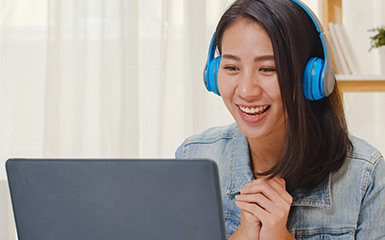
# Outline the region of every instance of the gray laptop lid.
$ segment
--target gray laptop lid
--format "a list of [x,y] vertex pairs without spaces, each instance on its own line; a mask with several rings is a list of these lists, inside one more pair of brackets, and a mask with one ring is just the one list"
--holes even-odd
[[6,162],[6,167],[16,224],[19,240],[70,240],[125,239],[148,240],[152,239],[177,240],[200,240],[204,239],[217,240],[225,240],[225,233],[217,166],[212,160],[122,160],[112,159],[108,160],[94,159],[82,160],[46,159],[11,159]]

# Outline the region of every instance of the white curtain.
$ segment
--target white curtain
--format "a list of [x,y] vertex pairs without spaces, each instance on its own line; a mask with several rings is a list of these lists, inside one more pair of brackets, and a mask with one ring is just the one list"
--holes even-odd
[[[219,17],[228,4],[226,0],[196,1],[163,0],[20,0],[0,0],[0,98],[0,117],[1,121],[0,148],[1,159],[9,157],[135,157],[139,156],[158,157],[171,157],[176,147],[185,136],[202,129],[214,122],[226,122],[230,119],[222,106],[220,98],[206,93],[202,81],[202,73],[209,41]],[[220,109],[212,108],[211,104],[218,104]]]
[[4,166],[5,160],[12,157],[50,157],[67,158],[71,157],[98,158],[149,158],[161,157],[173,158],[175,150],[186,136],[197,133],[210,126],[226,124],[233,121],[218,96],[206,93],[202,77],[209,42],[219,18],[231,0],[32,0],[0,0],[0,239],[14,239],[15,235]]

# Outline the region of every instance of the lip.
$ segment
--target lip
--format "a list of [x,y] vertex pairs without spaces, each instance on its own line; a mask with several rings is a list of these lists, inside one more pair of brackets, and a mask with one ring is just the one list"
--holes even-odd
[[[256,115],[252,116],[254,115],[247,114],[240,109],[240,106],[241,105],[236,105],[238,109],[239,114],[242,119],[245,123],[251,124],[255,124],[261,122],[265,117],[269,111],[271,107],[269,104],[269,106],[263,113]],[[254,107],[249,106],[249,109],[250,108],[260,107],[258,106],[252,106]],[[241,106],[244,107],[248,107],[248,106],[242,105]]]

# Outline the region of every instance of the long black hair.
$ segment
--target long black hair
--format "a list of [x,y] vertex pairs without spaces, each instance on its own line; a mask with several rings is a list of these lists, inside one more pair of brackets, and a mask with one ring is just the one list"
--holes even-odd
[[274,167],[270,170],[260,174],[272,177],[278,175],[286,179],[289,191],[300,189],[311,190],[322,182],[327,180],[330,174],[340,169],[345,160],[348,151],[354,149],[349,138],[344,113],[337,85],[330,96],[316,101],[310,101],[305,98],[303,91],[303,74],[306,63],[312,57],[319,57],[324,58],[322,46],[316,28],[309,15],[297,4],[290,0],[238,0],[224,13],[217,27],[215,43],[220,53],[223,34],[228,27],[238,20],[243,18],[251,20],[257,23],[265,29],[269,36],[273,46],[275,62],[284,110],[286,114],[286,120],[287,129],[282,156]]

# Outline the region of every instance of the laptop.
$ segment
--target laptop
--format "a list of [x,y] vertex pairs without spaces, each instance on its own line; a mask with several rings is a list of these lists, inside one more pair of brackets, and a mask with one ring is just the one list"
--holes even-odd
[[6,168],[16,225],[19,240],[118,240],[122,239],[149,240],[157,239],[172,240],[221,240],[226,239],[217,165],[212,160],[138,159],[9,159],[6,163]]

